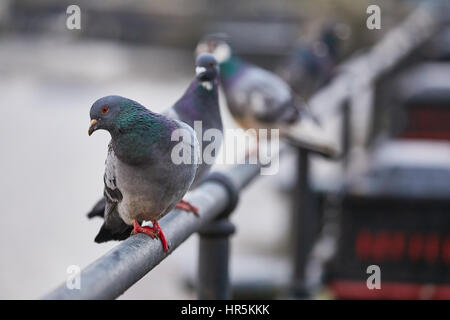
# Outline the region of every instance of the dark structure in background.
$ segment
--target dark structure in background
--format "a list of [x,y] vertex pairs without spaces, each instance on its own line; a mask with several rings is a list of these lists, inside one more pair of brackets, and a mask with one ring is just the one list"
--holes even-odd
[[[450,31],[445,28],[417,51],[392,73],[384,78],[384,83],[378,88],[374,119],[378,120],[369,152],[370,162],[364,172],[349,175],[340,192],[342,199],[335,209],[340,212],[340,236],[336,255],[329,268],[328,281],[335,295],[340,298],[429,299],[450,299],[450,97],[448,47],[442,46]],[[381,271],[381,290],[368,290],[366,281],[369,276],[365,271],[369,265],[378,265]]]
[[[375,151],[373,156],[378,160],[365,174],[350,177],[354,180],[342,189],[342,203],[339,208],[341,229],[337,255],[331,269],[330,284],[337,297],[344,298],[431,299],[450,299],[450,193],[450,164],[441,162],[439,157],[450,157],[449,146],[427,146],[423,144],[402,146],[403,142],[386,142]],[[381,270],[381,290],[367,290],[366,281],[369,276],[365,271],[369,265],[378,265]],[[439,155],[436,160],[432,157],[427,161],[421,159],[421,152],[434,152]],[[418,163],[410,162],[418,157]]]

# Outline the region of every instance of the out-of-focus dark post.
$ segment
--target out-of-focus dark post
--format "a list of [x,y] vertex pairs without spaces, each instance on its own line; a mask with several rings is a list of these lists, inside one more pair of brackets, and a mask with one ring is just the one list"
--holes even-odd
[[293,261],[292,288],[292,293],[294,297],[304,297],[308,294],[305,290],[305,268],[308,255],[313,244],[315,234],[317,218],[311,208],[311,200],[312,194],[309,183],[309,164],[308,151],[298,148],[298,159],[297,180],[293,195],[292,230],[292,257]]
[[228,216],[212,222],[202,229],[200,236],[198,282],[198,299],[231,299],[231,293],[229,271],[230,241],[230,237],[235,231],[234,225],[229,221]]
[[[310,181],[309,155],[308,151],[298,147],[297,178],[296,186],[292,195],[293,199],[292,222],[291,226],[292,230],[292,249],[293,269],[291,294],[297,298],[306,298],[311,294],[306,287],[305,271],[310,253],[314,245],[319,228],[319,220],[321,216],[316,207],[317,196],[311,188]],[[341,139],[342,143],[342,154],[344,167],[347,166],[351,140],[351,107],[350,102],[348,99],[341,105],[342,119]]]
[[341,131],[342,147],[342,158],[344,167],[346,168],[348,164],[349,159],[349,155],[351,140],[351,107],[350,102],[348,99],[341,105],[342,117],[342,127]]

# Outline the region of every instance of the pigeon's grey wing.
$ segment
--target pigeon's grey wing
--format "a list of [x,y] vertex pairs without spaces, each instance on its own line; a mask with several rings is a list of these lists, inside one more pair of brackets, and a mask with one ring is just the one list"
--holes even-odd
[[[116,165],[118,164],[118,160],[115,154],[111,143],[109,143],[108,148],[108,154],[105,162],[104,185],[104,196],[106,200],[106,206],[110,208],[115,204],[121,201],[123,197],[121,192],[117,186],[116,175]],[[111,209],[107,210],[105,208],[105,218]]]
[[246,71],[236,82],[229,95],[231,102],[230,107],[235,114],[245,114],[259,121],[267,123],[275,123],[292,122],[298,117],[298,111],[294,103],[291,90],[287,84],[280,78],[274,74],[258,67],[249,67]]
[[110,143],[108,147],[108,155],[105,163],[104,186],[104,195],[105,203],[104,216],[105,220],[98,234],[95,239],[95,242],[99,243],[111,240],[122,240],[128,237],[132,229],[132,227],[126,224],[121,218],[117,210],[118,203],[122,200],[123,196],[116,183],[116,169],[117,159]]
[[[115,157],[112,148],[111,143],[108,146],[108,154],[107,158],[105,162],[104,187],[104,197],[99,200],[93,208],[87,215],[88,218],[92,218],[96,216],[103,217],[105,216],[105,211],[107,199],[112,203],[116,203],[122,199],[122,195],[120,191],[116,186],[115,171]],[[111,211],[111,206],[110,209],[106,211]]]
[[[106,200],[109,199],[109,202],[118,202],[121,198],[121,194],[116,185],[115,184],[115,176],[114,169],[115,171],[114,159],[114,155],[111,144],[108,145],[108,153],[107,158],[105,162],[104,187],[104,196],[96,204],[93,208],[87,215],[88,218],[92,218],[96,216],[103,217],[105,216]],[[111,209],[107,210],[111,212]]]

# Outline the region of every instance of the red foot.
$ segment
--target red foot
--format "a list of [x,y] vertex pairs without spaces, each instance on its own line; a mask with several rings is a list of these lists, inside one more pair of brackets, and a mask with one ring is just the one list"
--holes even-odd
[[154,221],[152,227],[146,226],[140,226],[138,222],[135,220],[133,220],[133,229],[132,234],[143,233],[153,238],[155,238],[159,237],[161,241],[163,248],[163,252],[167,252],[169,247],[166,239],[157,221]]
[[153,228],[154,228],[158,231],[159,237],[163,246],[163,251],[166,252],[168,251],[169,247],[169,246],[164,234],[157,221],[154,221],[153,224]]
[[143,233],[144,233],[153,238],[155,238],[158,236],[157,231],[152,228],[148,226],[141,227],[137,221],[135,220],[133,220],[133,229],[132,234]]
[[194,215],[199,216],[198,210],[197,207],[196,207],[192,205],[188,202],[184,200],[181,200],[176,206],[176,208],[181,209],[188,212],[192,212]]

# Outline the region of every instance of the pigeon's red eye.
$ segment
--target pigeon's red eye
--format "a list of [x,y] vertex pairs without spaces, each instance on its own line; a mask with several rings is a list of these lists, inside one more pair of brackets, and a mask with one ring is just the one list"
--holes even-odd
[[209,65],[211,66],[209,67],[214,67],[215,65],[214,61],[213,63],[212,61]]
[[102,113],[105,114],[109,111],[109,107],[107,106],[103,106],[101,110]]

